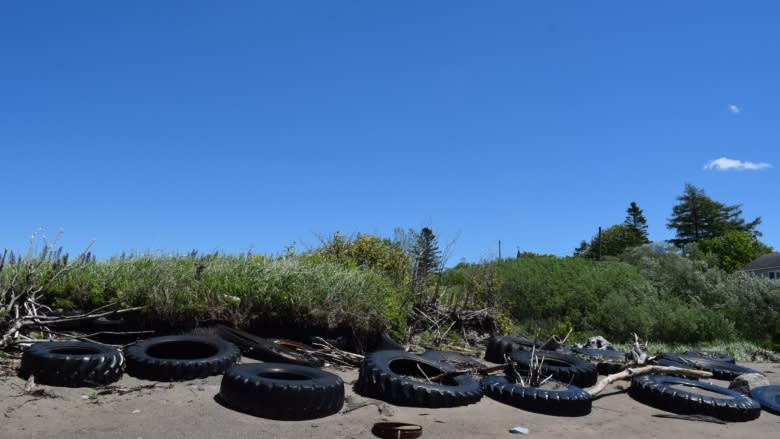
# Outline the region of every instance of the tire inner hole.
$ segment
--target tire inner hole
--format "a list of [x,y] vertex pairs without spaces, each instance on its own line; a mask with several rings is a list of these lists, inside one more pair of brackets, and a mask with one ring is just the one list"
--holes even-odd
[[[407,359],[398,359],[390,362],[389,369],[396,374],[416,379],[416,380],[426,382],[431,378],[443,373],[444,371],[434,366]],[[458,384],[453,377],[445,377],[436,383],[448,386],[457,386]]]
[[293,381],[300,381],[309,380],[312,378],[307,376],[286,372],[280,372],[282,371],[274,372],[268,372],[260,373],[259,376],[266,378],[282,380]]
[[152,357],[167,359],[197,359],[210,357],[216,354],[218,351],[215,347],[208,344],[196,342],[176,341],[178,342],[163,343],[152,345],[145,352]]

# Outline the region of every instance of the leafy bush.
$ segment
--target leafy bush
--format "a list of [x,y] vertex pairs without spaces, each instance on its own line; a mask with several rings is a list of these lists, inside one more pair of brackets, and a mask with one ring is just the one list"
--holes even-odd
[[541,329],[542,333],[548,332],[563,322],[568,322],[579,331],[601,331],[607,336],[614,332],[602,324],[605,303],[611,306],[616,303],[617,297],[610,301],[605,301],[609,295],[618,292],[629,294],[636,289],[642,289],[644,281],[637,271],[631,266],[618,262],[598,262],[583,258],[558,258],[551,256],[527,255],[515,260],[503,261],[499,266],[501,281],[500,293],[510,312],[520,325],[530,331]]
[[[611,258],[601,262],[579,257],[567,258],[529,254],[523,254],[519,259],[477,264],[460,264],[443,275],[442,283],[447,288],[478,299],[471,303],[494,308],[494,312],[507,314],[512,318],[515,331],[533,335],[538,332],[543,339],[553,334],[561,336],[569,329],[575,329],[575,336],[601,335],[618,342],[626,340],[633,331],[645,339],[691,343],[720,340],[727,341],[741,336],[756,339],[755,326],[762,325],[758,331],[774,333],[778,319],[774,318],[777,308],[773,294],[763,289],[751,288],[748,293],[735,294],[731,276],[700,261],[693,261],[668,248],[644,246],[629,251],[619,259]],[[490,270],[495,270],[497,283],[477,282]],[[750,309],[736,304],[748,300],[767,308],[760,312],[754,306]],[[758,317],[754,324],[745,314],[751,312]]]

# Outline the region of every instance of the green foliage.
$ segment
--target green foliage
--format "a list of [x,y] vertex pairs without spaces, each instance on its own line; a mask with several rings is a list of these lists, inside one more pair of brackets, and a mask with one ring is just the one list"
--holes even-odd
[[574,251],[574,256],[581,256],[593,259],[600,259],[611,256],[618,256],[629,248],[649,243],[647,228],[647,222],[642,210],[633,200],[627,210],[627,214],[624,223],[611,226],[601,231],[592,237],[591,241],[589,242],[583,240],[580,244]]
[[683,248],[691,243],[721,236],[732,230],[738,230],[749,234],[754,237],[760,236],[760,232],[755,227],[761,223],[760,217],[746,223],[742,216],[741,205],[726,205],[711,199],[705,194],[703,190],[687,183],[683,194],[677,197],[678,204],[673,207],[672,216],[668,219],[667,228],[676,230],[676,237],[672,241],[676,246]]
[[571,325],[580,331],[602,329],[606,330],[605,335],[613,333],[611,329],[602,327],[599,311],[605,298],[613,291],[629,291],[643,281],[638,272],[631,266],[617,262],[605,262],[601,263],[581,258],[558,258],[551,256],[528,256],[516,260],[506,261],[499,265],[501,281],[500,294],[515,321],[532,333],[539,327],[544,335],[553,330],[563,322]]
[[772,253],[772,248],[762,243],[757,239],[748,233],[740,230],[730,230],[721,236],[705,239],[693,245],[697,245],[699,251],[708,257],[712,258],[720,269],[730,273],[740,269],[763,254]]
[[362,267],[367,269],[376,270],[390,278],[397,287],[407,284],[410,274],[411,261],[408,254],[397,244],[390,240],[371,235],[359,234],[353,239],[345,237],[337,232],[315,252],[315,255],[327,260],[334,261],[349,267]]
[[775,349],[780,348],[780,283],[764,278],[757,277],[743,272],[735,272],[725,278],[723,283],[720,287],[728,298],[726,305],[726,313],[744,338],[771,346]]
[[617,256],[624,252],[626,249],[646,243],[646,238],[636,229],[633,226],[625,224],[616,224],[602,231],[600,237],[598,234],[593,237],[590,244],[583,246],[583,242],[575,251],[575,255],[580,254],[588,258],[594,259],[598,259],[600,251],[601,257],[612,256]]
[[627,215],[624,224],[629,227],[636,240],[636,243],[630,246],[634,246],[649,243],[648,234],[648,225],[642,210],[633,200],[627,210]]
[[586,257],[589,253],[590,248],[590,244],[586,241],[582,240],[578,247],[576,247],[573,253],[573,256],[582,257]]
[[[476,264],[462,263],[442,275],[442,285],[450,291],[472,298],[467,303],[476,307],[489,307],[503,316],[507,327],[512,326],[512,332],[535,336],[538,330],[541,338],[554,334],[561,336],[572,327],[578,336],[602,335],[616,342],[625,341],[633,331],[648,340],[684,343],[746,339],[769,345],[780,340],[780,284],[747,275],[740,272],[729,274],[700,260],[686,257],[674,246],[658,243],[631,248],[618,257],[599,262],[584,258],[562,258],[529,254],[515,260]],[[480,294],[469,293],[466,285],[472,285],[489,271],[494,270],[496,282],[483,282]]]
[[[644,278],[648,280],[661,297],[665,299],[664,306],[677,307],[684,303],[695,312],[689,318],[696,319],[698,315],[707,316],[708,322],[695,325],[697,329],[710,331],[710,337],[696,339],[691,341],[718,340],[730,340],[737,337],[764,343],[780,342],[780,284],[742,272],[727,273],[716,267],[709,266],[705,261],[684,257],[672,247],[655,245],[636,248],[623,255],[623,259],[637,267]],[[667,341],[676,341],[676,339],[661,339]]]
[[411,289],[418,295],[423,292],[426,286],[429,276],[433,274],[437,274],[441,272],[441,253],[438,247],[438,242],[436,236],[430,228],[424,226],[418,236],[414,251]]
[[[19,257],[8,254],[0,258],[0,305],[21,292],[33,293],[38,301],[61,308],[89,309],[115,302],[130,306],[146,306],[147,317],[177,325],[205,319],[225,319],[240,324],[261,320],[283,325],[349,328],[356,333],[385,328],[399,338],[405,337],[410,307],[421,296],[410,288],[415,260],[435,271],[436,258],[416,258],[409,250],[428,248],[435,257],[438,253],[434,236],[424,231],[405,243],[362,234],[351,240],[336,234],[318,250],[301,256],[291,251],[280,257],[207,255],[199,258],[195,253],[185,256],[134,255],[96,262],[89,254],[70,262],[59,252],[45,252]],[[599,334],[619,343],[635,332],[645,339],[662,342],[695,343],[746,339],[765,346],[780,347],[780,283],[738,272],[730,273],[718,267],[726,261],[733,261],[722,268],[735,267],[741,251],[766,249],[746,232],[732,230],[689,247],[687,257],[675,246],[659,243],[630,247],[600,262],[580,257],[562,258],[522,252],[517,259],[460,264],[435,277],[439,282],[426,284],[424,292],[435,291],[434,299],[455,308],[490,309],[504,331],[546,337],[555,334],[561,336],[573,328],[575,338]],[[735,259],[724,259],[730,249],[735,249]],[[629,225],[623,224],[614,229],[625,232]]]
[[501,297],[498,293],[500,282],[497,261],[488,261],[482,263],[470,264],[463,262],[448,270],[442,274],[441,283],[445,292],[442,296],[442,302],[447,305],[468,309],[476,309],[487,308],[498,309],[502,303]]
[[206,319],[226,319],[242,325],[253,319],[266,319],[282,324],[302,326],[344,327],[359,331],[386,328],[398,334],[403,333],[406,324],[408,291],[397,287],[380,272],[329,261],[313,261],[306,256],[272,258],[223,256],[197,259],[188,257],[143,255],[87,264],[69,271],[51,285],[46,296],[55,301],[67,296],[78,308],[86,309],[116,301],[129,306],[147,306],[147,317],[176,324]]
[[[691,343],[675,342],[665,343],[651,340],[647,340],[648,353],[653,354],[665,352],[683,352],[693,350],[700,350],[718,352],[732,356],[738,362],[745,362],[756,361],[756,353],[760,354],[764,351],[761,347],[753,343],[746,341],[724,341],[718,340],[699,343]],[[614,344],[618,350],[627,351],[630,349],[630,345]]]

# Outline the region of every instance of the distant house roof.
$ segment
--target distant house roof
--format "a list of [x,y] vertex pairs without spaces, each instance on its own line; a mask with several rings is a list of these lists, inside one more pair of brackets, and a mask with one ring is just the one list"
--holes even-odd
[[754,271],[780,267],[780,253],[775,252],[763,255],[759,257],[744,267],[742,271]]

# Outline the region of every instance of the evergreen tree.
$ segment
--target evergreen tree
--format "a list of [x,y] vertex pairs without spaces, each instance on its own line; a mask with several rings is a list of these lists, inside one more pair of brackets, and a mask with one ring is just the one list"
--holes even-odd
[[673,208],[672,216],[668,219],[667,228],[676,230],[676,237],[671,241],[678,247],[683,248],[688,244],[722,236],[728,232],[735,230],[744,232],[755,238],[762,234],[755,228],[761,221],[760,216],[747,224],[742,217],[741,205],[726,205],[711,199],[702,190],[690,184],[686,184],[683,195],[677,197],[678,203]]
[[424,227],[417,237],[417,241],[415,247],[415,253],[412,284],[413,291],[420,293],[424,289],[427,279],[432,274],[437,274],[441,272],[441,253],[438,247],[437,238],[430,228]]
[[590,248],[590,246],[588,242],[584,240],[582,240],[579,246],[575,248],[574,253],[574,257],[581,256],[588,256],[588,252]]
[[637,238],[637,245],[650,243],[648,236],[648,227],[646,219],[641,208],[639,208],[636,202],[632,201],[627,211],[627,215],[624,224],[629,227],[629,229],[633,231]]

